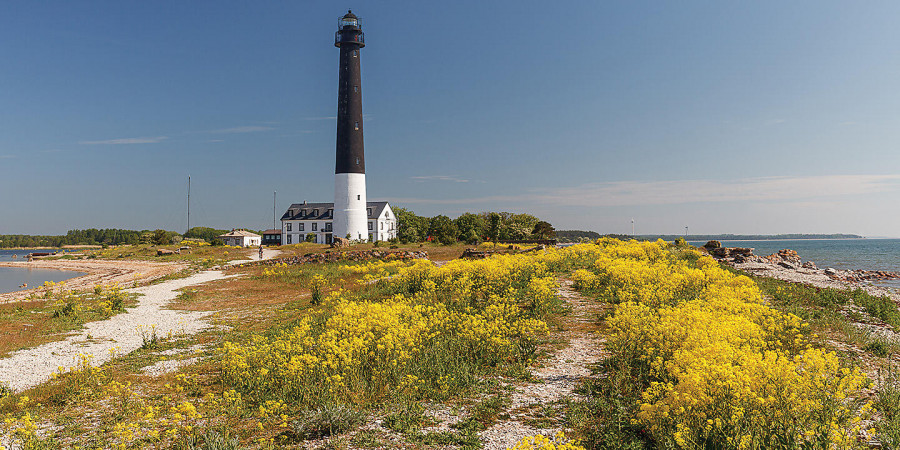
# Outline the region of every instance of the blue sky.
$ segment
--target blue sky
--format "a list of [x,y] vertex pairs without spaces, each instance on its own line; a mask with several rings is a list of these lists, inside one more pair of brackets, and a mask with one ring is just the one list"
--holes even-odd
[[900,49],[900,3],[884,1],[709,2],[467,1],[450,2],[368,1],[351,4],[306,1],[276,2],[180,1],[2,2],[0,10],[0,233],[62,233],[71,228],[104,227],[184,230],[186,178],[192,176],[192,225],[265,228],[272,225],[272,192],[277,190],[279,215],[291,202],[332,200],[338,51],[332,44],[338,18],[350,7],[362,18],[368,46],[361,52],[369,199],[385,199],[425,215],[501,210],[535,213],[560,228],[630,233],[632,217],[640,233],[733,233],[845,232],[876,236],[900,236]]

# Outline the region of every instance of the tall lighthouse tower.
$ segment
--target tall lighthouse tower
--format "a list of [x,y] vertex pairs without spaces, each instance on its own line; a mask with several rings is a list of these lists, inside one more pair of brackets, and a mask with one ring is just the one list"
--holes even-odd
[[335,178],[335,191],[333,217],[333,236],[342,238],[348,236],[353,240],[365,240],[368,236],[366,205],[367,205],[363,135],[362,100],[360,65],[360,49],[365,46],[363,33],[358,18],[349,10],[339,21],[339,28],[335,35],[335,45],[340,51]]

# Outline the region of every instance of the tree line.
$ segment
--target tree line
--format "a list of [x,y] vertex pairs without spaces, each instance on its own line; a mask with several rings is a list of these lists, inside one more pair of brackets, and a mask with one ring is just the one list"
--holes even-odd
[[550,223],[529,214],[516,214],[508,212],[497,212],[465,213],[454,219],[441,215],[430,217],[420,216],[405,208],[393,207],[398,223],[398,240],[403,243],[422,242],[428,240],[434,241],[447,245],[460,241],[472,244],[483,241],[538,239],[549,239],[555,237],[555,231]]
[[146,243],[160,245],[165,245],[173,243],[185,238],[201,239],[214,244],[220,242],[216,237],[228,231],[206,227],[195,227],[182,234],[173,231],[159,230],[96,229],[70,230],[64,235],[0,235],[0,248],[32,247],[39,247],[54,248],[69,245],[125,245]]
[[[395,206],[393,210],[398,220],[398,240],[403,243],[433,241],[448,245],[460,241],[472,244],[484,241],[497,241],[556,238],[556,232],[551,224],[532,215],[500,212],[465,213],[454,219],[441,215],[430,217],[417,215],[413,211]],[[217,237],[229,231],[207,227],[193,227],[183,234],[160,229],[153,230],[98,229],[71,230],[60,236],[24,235],[0,235],[0,248],[29,247],[61,247],[67,245],[112,245],[145,244],[166,245],[179,242],[183,239],[201,239],[215,245],[222,243]]]

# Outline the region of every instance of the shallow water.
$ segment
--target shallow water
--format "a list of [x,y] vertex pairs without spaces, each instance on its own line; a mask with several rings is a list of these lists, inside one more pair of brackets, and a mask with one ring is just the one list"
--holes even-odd
[[[0,293],[5,293],[28,289],[39,286],[48,281],[59,282],[85,274],[81,272],[56,270],[52,269],[36,268],[0,267]],[[0,261],[23,261],[28,260],[24,257],[31,252],[41,252],[43,251],[50,252],[54,250],[0,250]],[[19,287],[27,282],[27,287],[23,288]],[[18,256],[13,259],[13,255]]]

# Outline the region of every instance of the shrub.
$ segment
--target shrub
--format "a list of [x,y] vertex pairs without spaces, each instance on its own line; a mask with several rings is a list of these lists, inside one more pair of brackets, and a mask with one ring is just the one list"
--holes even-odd
[[343,433],[355,428],[364,420],[365,416],[362,412],[351,409],[345,406],[330,404],[316,409],[304,410],[292,424],[293,432],[302,439],[313,439]]
[[883,358],[889,356],[889,350],[888,346],[884,341],[880,340],[873,340],[865,345],[864,350],[871,353],[876,356]]

